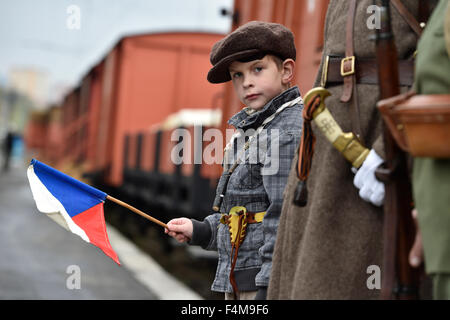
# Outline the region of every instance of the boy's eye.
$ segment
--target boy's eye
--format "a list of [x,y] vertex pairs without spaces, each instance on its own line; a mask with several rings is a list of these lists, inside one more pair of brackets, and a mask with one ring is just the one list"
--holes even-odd
[[255,67],[254,71],[255,69],[255,72],[261,72],[263,68],[261,67]]
[[242,76],[242,73],[240,72],[236,72],[232,74],[233,79],[234,78],[238,78]]

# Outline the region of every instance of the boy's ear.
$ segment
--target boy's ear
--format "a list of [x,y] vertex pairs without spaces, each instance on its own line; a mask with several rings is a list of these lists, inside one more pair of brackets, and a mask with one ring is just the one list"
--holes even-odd
[[292,81],[292,80],[294,77],[295,61],[294,60],[289,58],[289,59],[284,60],[282,66],[282,80],[283,84],[287,84]]

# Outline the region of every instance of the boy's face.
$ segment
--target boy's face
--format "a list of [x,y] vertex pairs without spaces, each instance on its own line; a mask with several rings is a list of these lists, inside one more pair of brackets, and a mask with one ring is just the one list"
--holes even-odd
[[273,58],[267,55],[265,57],[259,60],[255,60],[248,62],[244,62],[234,61],[229,68],[230,73],[235,90],[241,102],[247,106],[255,110],[260,110],[271,100],[285,90],[289,88],[289,81],[286,82],[284,74],[284,67],[279,68]]

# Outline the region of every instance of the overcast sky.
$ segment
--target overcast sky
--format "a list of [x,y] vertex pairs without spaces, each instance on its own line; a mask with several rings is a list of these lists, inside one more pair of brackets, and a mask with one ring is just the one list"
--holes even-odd
[[[0,86],[8,86],[8,73],[11,68],[32,68],[48,74],[50,92],[55,91],[58,86],[74,86],[80,79],[111,47],[123,35],[136,33],[166,31],[201,31],[225,33],[229,32],[231,24],[230,18],[219,15],[221,8],[232,9],[233,0],[1,0],[0,5]],[[77,12],[71,10],[72,6],[79,11],[80,28],[76,30]]]

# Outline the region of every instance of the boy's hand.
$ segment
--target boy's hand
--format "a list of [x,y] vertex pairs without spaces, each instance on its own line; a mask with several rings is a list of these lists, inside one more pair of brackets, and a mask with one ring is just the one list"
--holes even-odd
[[179,242],[182,243],[189,241],[192,237],[193,229],[193,225],[191,220],[187,218],[176,218],[178,219],[174,219],[170,220],[167,224],[168,228],[165,229],[165,233],[174,238]]

